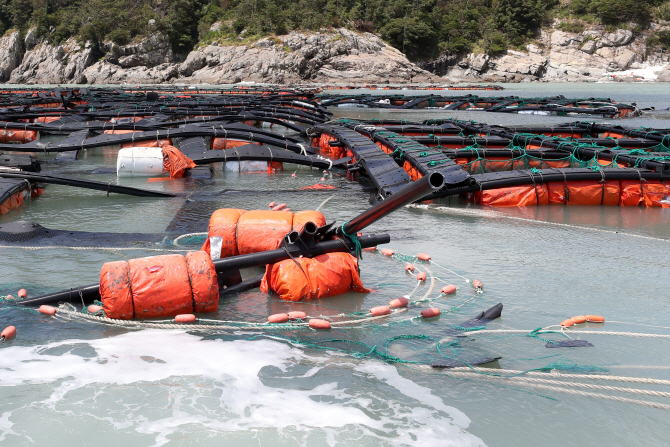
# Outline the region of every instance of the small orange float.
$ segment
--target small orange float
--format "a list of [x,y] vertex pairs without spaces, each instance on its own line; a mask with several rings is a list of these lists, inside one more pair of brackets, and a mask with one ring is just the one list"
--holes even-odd
[[406,272],[413,272],[415,269],[415,267],[411,264],[406,264],[405,269]]
[[426,261],[426,262],[431,260],[431,256],[425,253],[419,253],[417,256],[418,259],[422,261]]
[[416,278],[417,278],[418,281],[425,281],[427,278],[427,276],[425,272],[421,272],[419,273],[418,273]]
[[370,309],[370,313],[374,316],[381,316],[390,314],[391,309],[387,306],[378,306]]
[[271,323],[284,323],[288,322],[289,318],[288,314],[284,313],[279,313],[281,314],[274,314],[269,316],[268,318],[268,322]]
[[174,319],[176,323],[194,323],[196,320],[196,316],[193,314],[180,314],[175,316],[175,319]]
[[441,293],[445,295],[448,295],[456,293],[457,289],[455,285],[450,284],[441,288]]
[[45,305],[41,305],[38,310],[40,313],[53,316],[57,313],[57,309],[51,306]]
[[309,327],[315,329],[330,329],[331,327],[331,323],[325,320],[319,319],[311,319],[309,322]]
[[2,340],[6,340],[12,338],[16,335],[16,330],[15,326],[9,326],[3,330],[0,334],[0,339]]
[[436,308],[429,308],[421,311],[421,316],[424,318],[431,318],[436,317],[440,315],[440,310]]
[[389,306],[393,308],[406,307],[409,303],[408,299],[404,297],[400,297],[392,300],[389,302]]

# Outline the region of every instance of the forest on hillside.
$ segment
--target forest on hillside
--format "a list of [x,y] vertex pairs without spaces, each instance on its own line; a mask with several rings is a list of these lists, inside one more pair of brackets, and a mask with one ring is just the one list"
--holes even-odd
[[[557,17],[568,19],[563,25],[567,31],[577,32],[587,24],[601,24],[611,27],[624,26],[639,32],[652,19],[670,20],[670,1],[666,0],[0,0],[0,32],[17,29],[24,33],[31,27],[36,26],[37,37],[44,37],[52,43],[60,43],[73,36],[97,46],[106,39],[122,45],[143,36],[159,31],[167,35],[176,54],[185,54],[202,40],[222,39],[231,41],[271,35],[282,35],[292,30],[317,30],[321,28],[345,26],[373,32],[406,54],[412,60],[426,60],[444,53],[486,52],[493,55],[509,48],[521,48],[535,37],[539,28]],[[210,31],[210,25],[221,20],[225,24],[218,30]]]

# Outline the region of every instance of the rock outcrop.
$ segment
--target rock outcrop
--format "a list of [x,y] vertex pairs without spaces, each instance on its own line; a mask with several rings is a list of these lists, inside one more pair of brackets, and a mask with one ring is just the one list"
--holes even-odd
[[262,39],[250,45],[230,46],[215,42],[191,52],[179,68],[179,82],[196,83],[228,83],[240,80],[273,83],[310,82],[427,82],[438,78],[410,63],[402,53],[384,42],[375,35],[368,33],[359,34],[345,29],[338,29],[333,31],[310,34],[293,32],[288,35]]
[[0,83],[9,80],[12,72],[20,62],[21,58],[20,49],[21,51],[20,40],[20,35],[18,31],[14,31],[0,38]]
[[93,54],[90,44],[81,45],[73,38],[71,38],[62,45],[53,46],[43,42],[35,44],[33,48],[25,53],[21,62],[11,73],[8,83],[23,84],[32,84],[87,83],[86,79],[82,76],[83,70],[93,62]]
[[[628,77],[641,79],[642,76],[622,76],[622,72],[639,70],[649,67],[662,67],[670,64],[670,54],[649,52],[645,43],[646,38],[650,31],[663,30],[670,30],[670,24],[653,24],[650,30],[635,36],[632,31],[621,29],[614,32],[608,32],[601,26],[591,26],[579,33],[564,32],[556,28],[561,22],[556,21],[553,28],[542,31],[535,43],[527,45],[526,51],[515,51],[509,50],[503,55],[492,57],[482,54],[469,54],[461,57],[445,56],[423,67],[437,74],[451,78],[467,81],[504,82],[522,82],[542,80],[549,81],[582,81],[615,80]],[[665,75],[659,75],[656,80],[663,80]]]
[[14,60],[7,55],[0,64],[0,75],[5,72],[10,83],[73,83],[106,84],[198,83],[219,84],[249,81],[275,83],[310,82],[339,83],[370,82],[437,82],[441,79],[410,62],[403,54],[371,33],[357,33],[344,28],[311,33],[293,33],[283,36],[266,38],[247,44],[226,45],[216,42],[194,49],[182,62],[175,56],[167,39],[159,34],[148,37],[138,42],[122,46],[107,41],[100,46],[105,53],[102,58],[95,57],[90,42],[82,46],[73,38],[61,45],[55,46],[36,39],[32,29],[26,35],[25,46],[28,50],[21,61],[18,55],[18,32],[0,40],[0,52],[15,54]]

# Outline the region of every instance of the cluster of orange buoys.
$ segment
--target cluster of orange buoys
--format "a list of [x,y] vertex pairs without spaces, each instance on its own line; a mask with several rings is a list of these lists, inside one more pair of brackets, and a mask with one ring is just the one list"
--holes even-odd
[[[0,332],[0,340],[4,341],[13,338],[16,334],[16,326],[9,326]],[[27,296],[27,291],[24,289],[20,289],[17,294],[20,299],[25,299]],[[15,298],[11,295],[7,295],[4,300],[14,300]]]
[[577,324],[583,324],[588,322],[593,323],[605,323],[604,317],[597,315],[580,315],[564,320],[561,324],[562,327],[571,327]]

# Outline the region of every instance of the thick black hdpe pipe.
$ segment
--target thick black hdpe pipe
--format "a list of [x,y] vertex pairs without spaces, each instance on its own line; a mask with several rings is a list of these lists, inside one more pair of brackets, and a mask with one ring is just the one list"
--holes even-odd
[[[555,141],[546,137],[537,136],[522,139],[526,144],[533,143],[543,147],[560,149],[571,152],[574,151],[583,159],[597,157],[610,161],[615,159],[620,162],[640,168],[653,170],[660,173],[664,177],[670,176],[670,164],[645,159],[639,160],[637,155],[616,154],[609,151],[597,148],[583,147],[575,147],[574,144],[560,141]],[[466,131],[474,134],[485,133],[492,135],[513,139],[515,134],[505,130],[500,130],[490,127],[480,127],[465,123],[456,122],[454,123]],[[639,136],[635,131],[625,131],[625,133],[631,136]],[[662,136],[656,134],[657,141],[662,140]],[[647,138],[651,139],[651,132]],[[591,127],[598,129],[597,125]]]
[[38,183],[56,184],[105,191],[108,193],[114,193],[145,197],[175,197],[175,195],[170,193],[132,187],[123,186],[107,183],[89,180],[64,177],[45,174],[22,172],[0,172],[0,178],[27,180]]
[[346,235],[351,235],[355,234],[376,221],[399,208],[421,199],[427,195],[440,189],[444,186],[444,176],[438,172],[434,172],[412,183],[388,197],[384,200],[377,203],[372,207],[358,216],[352,219],[344,225],[342,229]]
[[[314,256],[331,252],[346,252],[355,250],[354,245],[343,240],[332,240],[316,244],[314,248],[289,250],[279,249],[221,259],[214,261],[215,268],[217,273],[229,270],[236,270],[244,268],[255,267],[277,262],[287,259],[291,256],[295,257],[304,256]],[[25,306],[35,306],[60,302],[64,302],[89,304],[100,297],[99,290],[99,284],[91,284],[87,285],[20,301],[16,303]],[[390,242],[390,236],[386,234],[372,235],[362,236],[358,239],[363,248],[372,247]]]

